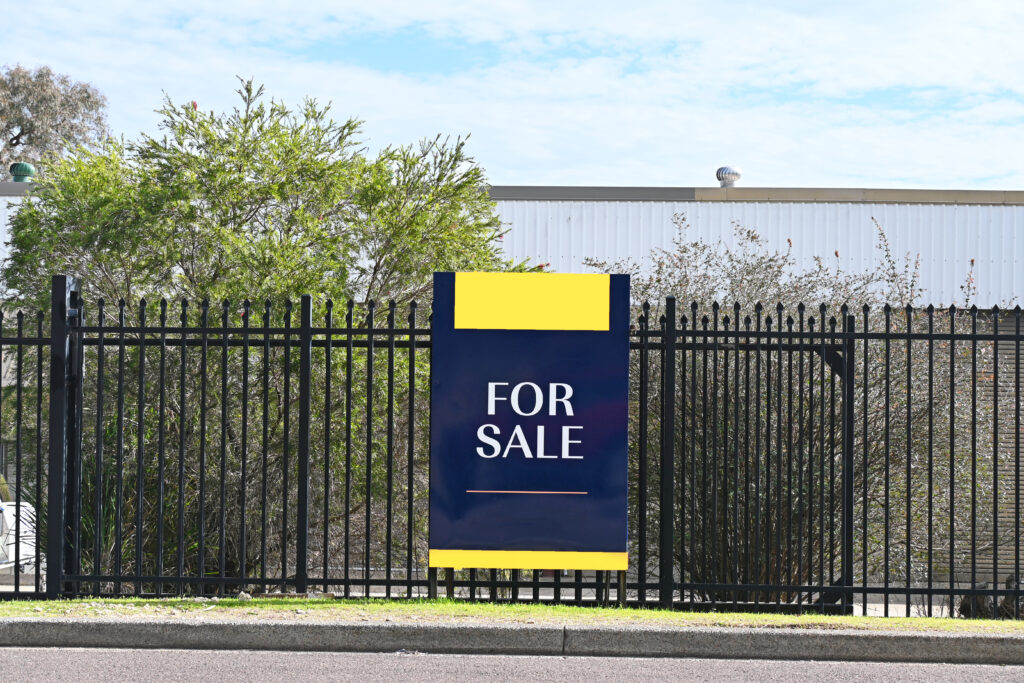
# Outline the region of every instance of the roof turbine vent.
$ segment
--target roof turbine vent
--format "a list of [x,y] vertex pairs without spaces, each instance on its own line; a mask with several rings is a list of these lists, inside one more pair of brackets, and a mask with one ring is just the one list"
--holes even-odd
[[733,187],[741,176],[741,170],[728,166],[724,166],[717,169],[716,174],[716,179],[720,182],[720,186],[724,188]]

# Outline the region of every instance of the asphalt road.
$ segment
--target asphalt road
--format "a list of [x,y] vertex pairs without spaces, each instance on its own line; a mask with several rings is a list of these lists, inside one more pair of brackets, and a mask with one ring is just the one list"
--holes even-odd
[[412,653],[313,653],[246,651],[140,650],[65,648],[0,648],[0,671],[6,681],[189,681],[234,680],[257,681],[325,680],[389,681],[420,680],[472,681],[503,680],[531,681],[570,680],[603,681],[725,680],[794,682],[832,680],[869,681],[932,681],[936,680],[983,681],[1024,680],[1024,667],[932,664],[891,664],[839,662],[561,657],[432,655]]

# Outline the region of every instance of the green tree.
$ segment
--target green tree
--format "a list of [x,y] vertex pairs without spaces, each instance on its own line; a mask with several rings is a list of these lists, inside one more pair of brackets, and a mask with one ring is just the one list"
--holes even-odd
[[135,141],[107,140],[96,151],[82,148],[55,162],[11,219],[11,253],[1,275],[10,295],[28,304],[44,305],[51,273],[80,274],[90,299],[127,300],[130,307],[141,297],[282,300],[309,292],[339,301],[395,299],[400,305],[426,294],[433,270],[506,268],[496,245],[500,224],[488,195],[483,170],[466,154],[465,139],[430,139],[417,145],[388,147],[370,159],[358,143],[359,120],[333,121],[329,108],[308,99],[295,111],[276,101],[265,101],[263,88],[246,81],[238,91],[242,103],[228,114],[200,111],[194,102],[175,107],[168,99],[161,111],[163,136],[144,136]]
[[[415,145],[388,147],[370,157],[358,142],[358,120],[333,121],[329,108],[308,100],[295,110],[265,98],[263,88],[243,81],[238,106],[226,114],[201,111],[195,103],[163,106],[162,134],[132,141],[108,140],[97,150],[80,148],[53,163],[12,217],[10,254],[1,276],[11,299],[33,310],[47,307],[51,274],[68,273],[83,278],[87,325],[104,324],[105,348],[87,347],[82,500],[84,571],[174,574],[179,551],[185,574],[217,573],[222,559],[228,576],[267,574],[272,580],[294,573],[299,352],[281,347],[280,331],[264,349],[262,336],[250,335],[248,352],[239,345],[243,326],[298,327],[296,298],[307,292],[315,297],[314,326],[343,326],[350,303],[353,328],[402,328],[408,325],[411,304],[419,299],[418,327],[425,326],[433,270],[508,270],[497,245],[500,227],[482,170],[467,154],[464,139],[433,138]],[[313,349],[310,573],[330,558],[335,578],[345,547],[350,547],[352,568],[383,566],[386,556],[415,546],[414,563],[425,563],[426,422],[411,422],[410,403],[425,415],[430,370],[424,353],[394,348],[408,335],[380,333],[376,349],[343,347],[344,332],[336,330],[329,376],[324,346]],[[144,313],[147,325],[178,325],[184,314],[189,326],[230,327],[231,348],[219,332],[209,334],[209,347],[175,345],[176,333],[117,331],[117,320],[136,326]],[[397,513],[415,503],[415,529],[397,520],[387,545],[387,500]],[[98,366],[106,367],[100,399]],[[98,453],[106,459],[98,481]],[[176,539],[179,519],[186,537]],[[151,345],[141,354],[139,337]]]
[[4,173],[12,162],[20,161],[38,164],[46,153],[60,153],[75,146],[96,143],[107,135],[105,111],[106,98],[89,83],[73,81],[68,75],[56,74],[46,66],[31,69],[16,65],[0,69],[0,168]]

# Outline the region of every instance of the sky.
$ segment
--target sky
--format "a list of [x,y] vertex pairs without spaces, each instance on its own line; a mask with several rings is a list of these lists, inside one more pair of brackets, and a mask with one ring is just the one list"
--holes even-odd
[[741,187],[869,187],[1024,190],[1024,2],[981,0],[955,2],[903,0],[734,2],[551,0],[346,1],[181,0],[171,3],[107,0],[33,3],[0,0],[0,65],[47,66],[98,87],[108,98],[110,128],[119,135],[156,134],[162,98],[223,112],[235,106],[239,75],[264,84],[270,96],[295,106],[308,96],[331,105],[336,119],[363,119],[362,139],[370,150],[438,135],[470,135],[469,150],[495,185],[715,186],[715,169],[725,164],[742,169]]

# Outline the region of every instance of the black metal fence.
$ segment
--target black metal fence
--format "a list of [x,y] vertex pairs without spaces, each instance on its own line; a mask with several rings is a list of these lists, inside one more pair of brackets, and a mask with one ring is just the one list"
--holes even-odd
[[[598,572],[464,570],[437,574],[426,569],[430,328],[423,311],[349,304],[341,311],[305,296],[296,310],[289,304],[149,305],[144,302],[83,305],[74,279],[56,277],[49,337],[42,316],[29,321],[18,313],[14,337],[0,324],[0,435],[15,508],[2,532],[13,575],[5,596],[230,594],[239,590],[329,592],[346,596],[415,597],[447,593],[469,599],[631,603],[694,608],[1020,617],[1021,607],[1020,310],[899,309],[731,309],[643,305],[631,333],[630,571],[617,577]],[[41,369],[48,349],[51,374]]]

